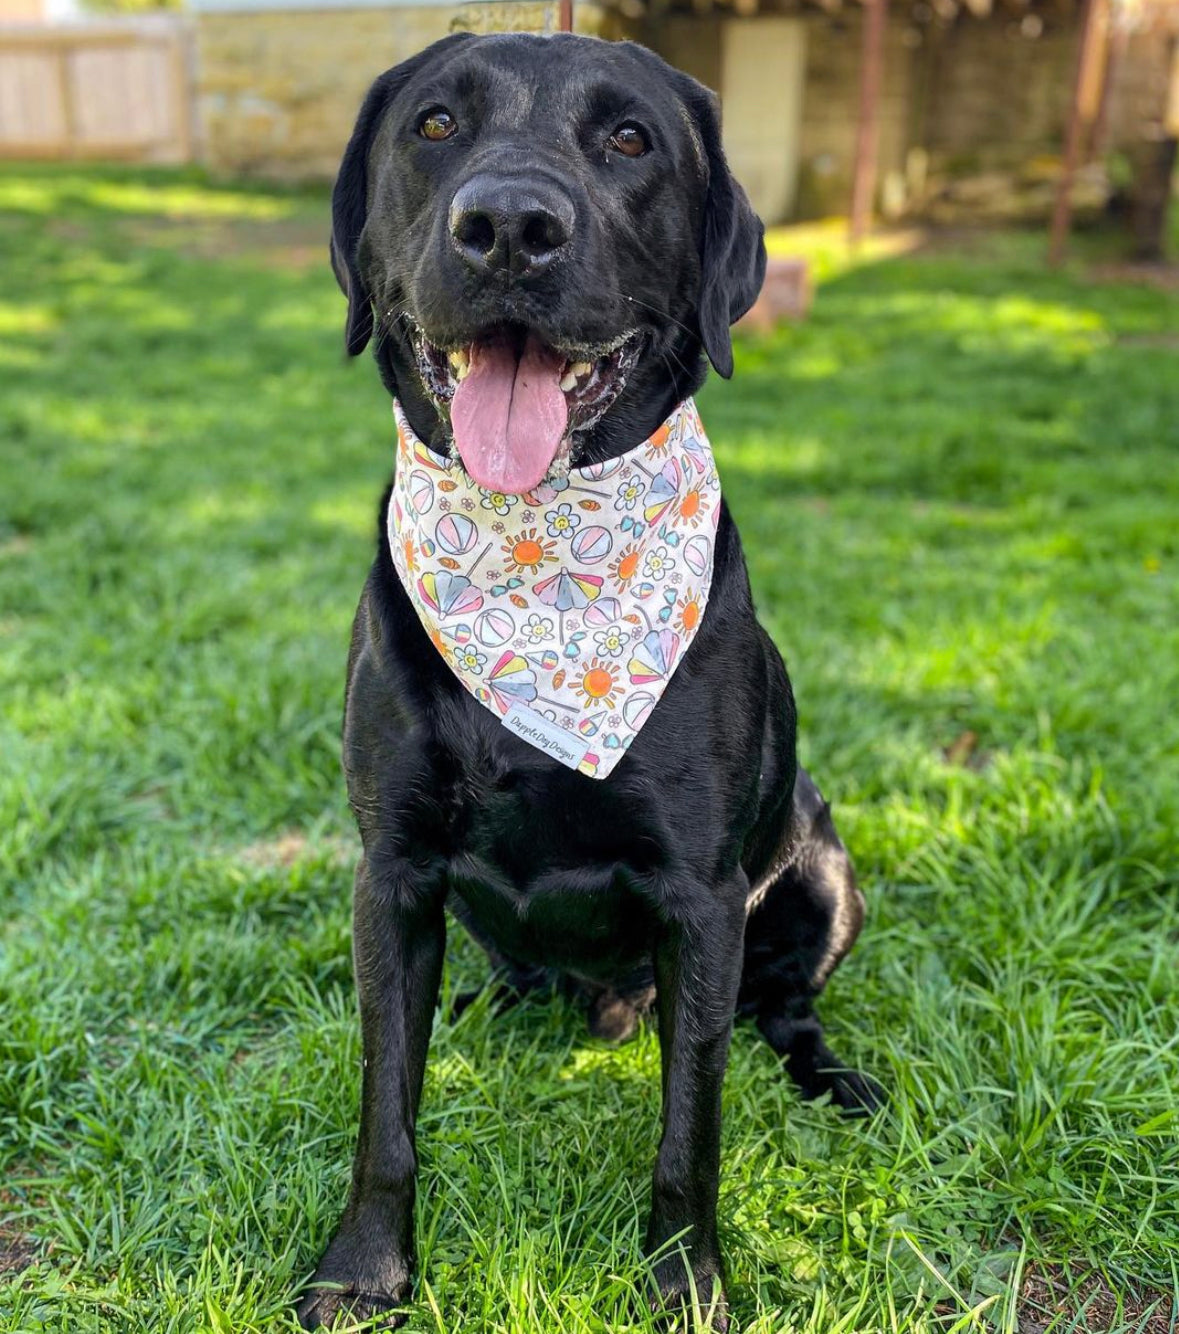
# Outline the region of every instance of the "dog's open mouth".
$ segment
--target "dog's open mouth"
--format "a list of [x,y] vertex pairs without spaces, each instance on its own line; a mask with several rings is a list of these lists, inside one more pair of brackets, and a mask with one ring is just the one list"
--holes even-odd
[[444,412],[448,411],[455,446],[467,471],[478,485],[494,491],[517,495],[531,490],[550,474],[567,467],[572,433],[591,427],[617,399],[638,356],[640,334],[626,334],[605,345],[555,347],[521,325],[496,326],[461,347],[444,347],[431,342],[419,329],[414,335],[421,379]]

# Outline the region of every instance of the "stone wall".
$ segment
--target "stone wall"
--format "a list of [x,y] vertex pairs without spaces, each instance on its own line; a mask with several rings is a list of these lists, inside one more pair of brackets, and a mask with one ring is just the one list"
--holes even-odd
[[[551,30],[555,23],[556,5],[528,0],[522,3],[379,8],[230,11],[206,10],[197,14],[197,98],[202,160],[216,171],[291,181],[332,178],[364,94],[376,75],[451,31]],[[604,33],[611,26],[602,7],[580,0],[575,7],[575,26],[579,32]]]
[[947,29],[933,31],[923,53],[929,81],[927,112],[918,131],[935,169],[963,172],[1016,166],[1038,155],[1059,153],[1065,130],[1077,62],[1079,31],[1074,24],[1045,29],[1035,36],[1027,36],[1019,23],[998,17],[984,23],[964,18]]
[[[862,42],[862,19],[858,7],[849,7],[832,16],[816,17],[808,21],[806,77],[802,108],[800,176],[796,214],[801,218],[813,218],[846,212],[849,206],[854,168],[859,100],[859,76]],[[887,25],[879,126],[878,187],[882,195],[896,201],[895,212],[903,205],[906,153],[912,141],[911,126],[914,92],[914,62],[904,22],[893,19]]]

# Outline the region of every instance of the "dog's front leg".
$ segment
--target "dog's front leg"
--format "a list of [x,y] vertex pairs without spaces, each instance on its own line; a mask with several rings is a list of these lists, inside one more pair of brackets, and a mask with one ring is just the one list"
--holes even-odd
[[745,888],[743,875],[719,888],[700,886],[689,895],[680,914],[663,927],[656,949],[655,963],[663,1084],[663,1130],[654,1172],[652,1206],[647,1241],[648,1253],[655,1257],[655,1276],[664,1304],[699,1312],[697,1326],[720,1331],[728,1329],[716,1220],[720,1157],[722,1087],[742,966]]
[[[339,1311],[361,1321],[404,1304],[409,1294],[413,1265],[412,1229],[416,1170],[415,1125],[434,1010],[437,1002],[445,941],[444,890],[439,877],[424,879],[422,870],[401,857],[361,860],[354,893],[354,964],[360,1004],[364,1060],[360,1126],[350,1197],[335,1236],[323,1256],[298,1314],[307,1329],[331,1323]],[[400,1317],[389,1317],[385,1329],[404,1323]]]

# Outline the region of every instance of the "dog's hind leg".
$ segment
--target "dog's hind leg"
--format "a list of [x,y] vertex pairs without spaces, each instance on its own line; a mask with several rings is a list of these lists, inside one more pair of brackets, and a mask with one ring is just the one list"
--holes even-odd
[[846,1067],[828,1047],[813,1003],[833,971],[854,943],[863,922],[864,900],[857,886],[851,861],[835,830],[827,804],[808,773],[798,769],[789,816],[783,819],[776,850],[751,886],[739,1013],[755,1017],[760,1031],[778,1054],[806,1099],[830,1093],[833,1102],[852,1113],[873,1111],[883,1099],[883,1092],[873,1079]]

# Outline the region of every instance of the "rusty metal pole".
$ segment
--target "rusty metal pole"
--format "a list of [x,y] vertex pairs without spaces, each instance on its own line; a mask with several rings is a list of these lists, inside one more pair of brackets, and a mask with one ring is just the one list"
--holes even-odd
[[860,77],[860,98],[849,234],[852,244],[858,243],[868,231],[875,189],[879,130],[879,105],[883,80],[884,46],[889,0],[864,0],[864,20]]
[[573,32],[573,0],[559,0],[558,15],[558,31],[567,32]]
[[1096,22],[1100,0],[1082,0],[1081,32],[1073,91],[1066,134],[1065,148],[1061,174],[1057,187],[1051,225],[1048,262],[1053,268],[1062,262],[1071,220],[1073,185],[1080,155],[1082,135],[1084,127],[1084,101],[1096,50],[1096,40],[1100,25]]

